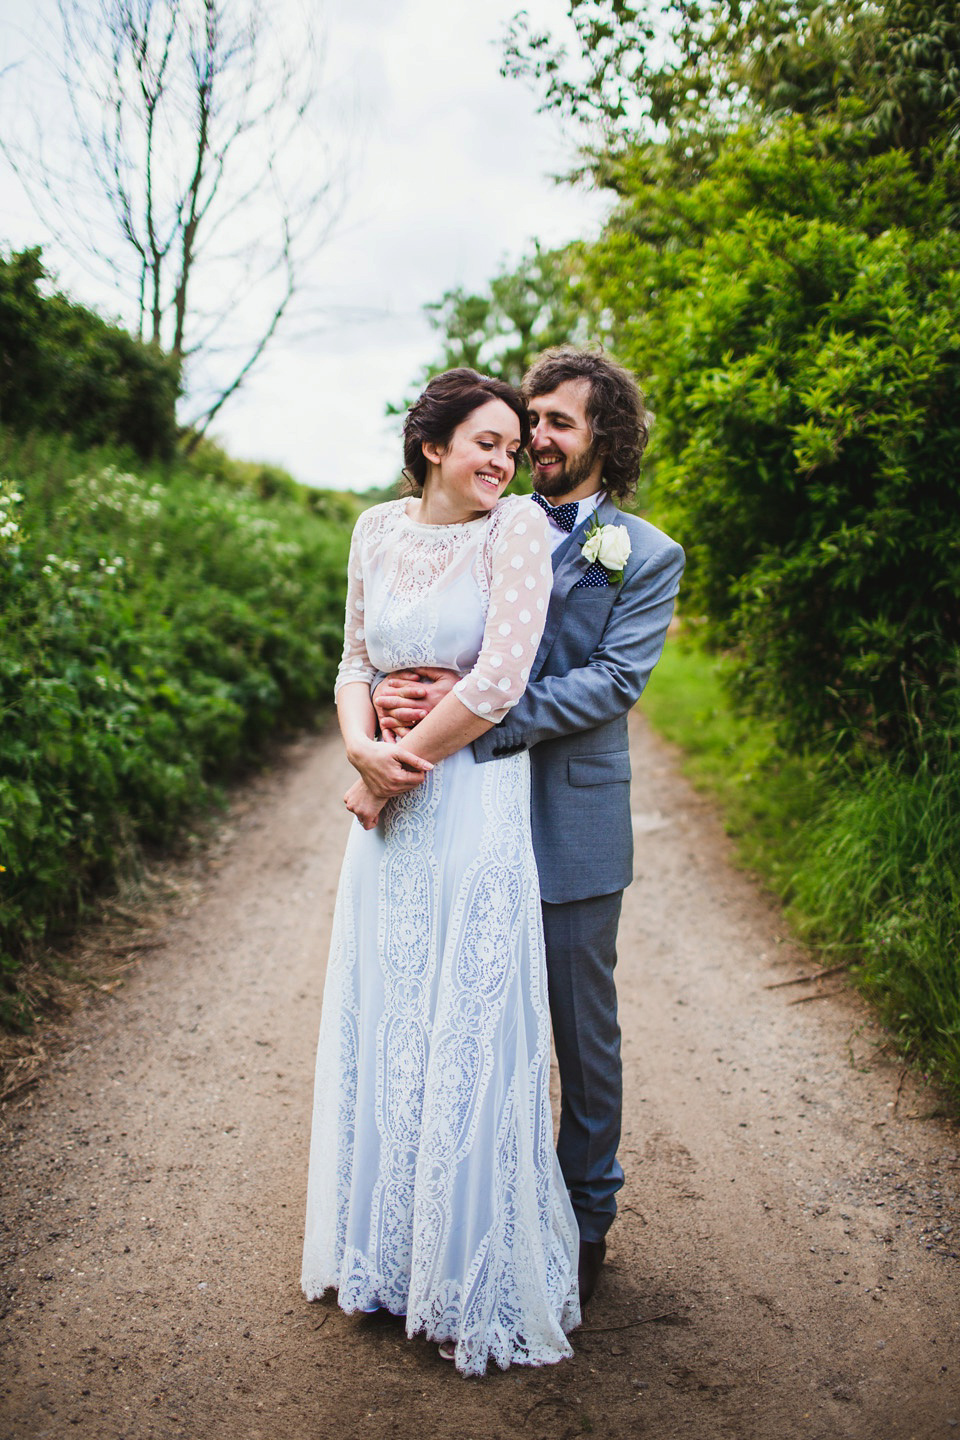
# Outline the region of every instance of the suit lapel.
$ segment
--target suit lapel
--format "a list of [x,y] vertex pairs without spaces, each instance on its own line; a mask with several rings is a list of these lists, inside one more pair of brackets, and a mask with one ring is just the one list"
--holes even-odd
[[620,517],[621,513],[609,495],[604,495],[597,507],[596,514],[600,525],[621,523]]

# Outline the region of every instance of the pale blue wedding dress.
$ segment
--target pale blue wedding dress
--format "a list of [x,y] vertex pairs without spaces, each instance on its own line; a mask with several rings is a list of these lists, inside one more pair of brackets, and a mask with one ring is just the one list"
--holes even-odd
[[[334,1286],[346,1312],[382,1307],[406,1318],[407,1333],[456,1342],[456,1364],[464,1374],[483,1374],[490,1358],[499,1365],[553,1363],[572,1352],[565,1334],[579,1323],[576,1223],[556,1160],[549,1097],[549,1019],[539,894],[530,830],[528,754],[477,764],[468,746],[439,764],[419,788],[388,803],[376,830],[351,829],[338,891],[319,1038],[302,1284],[310,1300]],[[498,721],[521,695],[542,634],[552,575],[545,516],[525,498],[502,499],[488,517],[455,526],[428,526],[407,517],[405,500],[373,507],[359,519],[351,546],[344,655],[337,683],[369,682],[376,672],[429,664],[461,671],[456,693],[471,711]]]

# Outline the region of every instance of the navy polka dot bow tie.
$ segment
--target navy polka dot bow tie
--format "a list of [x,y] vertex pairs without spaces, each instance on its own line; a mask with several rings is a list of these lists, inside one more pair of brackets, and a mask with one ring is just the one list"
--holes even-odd
[[550,521],[560,529],[570,534],[578,521],[579,502],[570,502],[556,506],[550,505],[538,492],[533,492],[532,498],[546,513]]

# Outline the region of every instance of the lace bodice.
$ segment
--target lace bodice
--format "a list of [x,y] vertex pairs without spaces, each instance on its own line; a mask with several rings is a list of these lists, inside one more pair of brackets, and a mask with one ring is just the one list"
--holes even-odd
[[552,581],[551,555],[546,516],[524,496],[502,498],[487,517],[456,525],[426,525],[408,517],[404,498],[373,507],[360,516],[353,533],[349,562],[344,649],[335,689],[359,680],[369,685],[376,673],[425,665],[461,671],[462,678],[453,689],[462,703],[476,715],[498,723],[523,693],[543,631]]

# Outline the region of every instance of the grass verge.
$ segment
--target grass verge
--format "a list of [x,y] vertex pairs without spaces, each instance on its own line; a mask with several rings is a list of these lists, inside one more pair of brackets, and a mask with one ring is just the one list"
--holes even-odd
[[671,639],[644,696],[643,707],[657,731],[683,751],[685,771],[696,785],[716,797],[741,859],[779,895],[797,932],[831,963],[848,963],[852,979],[874,1002],[903,1052],[944,1084],[960,1103],[960,748],[955,734],[926,735],[922,754],[896,764],[877,758],[840,762],[828,754],[784,755],[770,726],[735,712],[723,682],[724,663],[682,637]]

